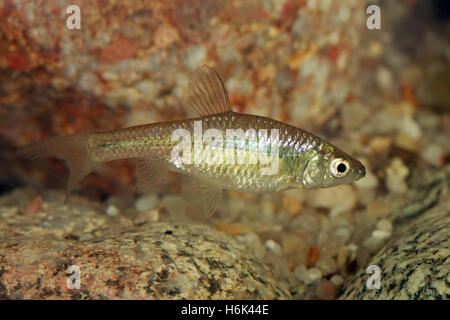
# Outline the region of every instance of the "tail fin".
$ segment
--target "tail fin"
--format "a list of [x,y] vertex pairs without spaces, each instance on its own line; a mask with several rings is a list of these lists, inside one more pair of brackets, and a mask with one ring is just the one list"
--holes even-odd
[[90,158],[87,141],[87,135],[78,134],[75,135],[59,137],[55,137],[33,143],[19,148],[16,152],[17,155],[23,158],[32,159],[41,159],[49,157],[53,157],[65,160],[70,169],[70,173],[67,188],[65,203],[67,198],[75,184],[79,182],[91,172],[100,163],[91,160]]

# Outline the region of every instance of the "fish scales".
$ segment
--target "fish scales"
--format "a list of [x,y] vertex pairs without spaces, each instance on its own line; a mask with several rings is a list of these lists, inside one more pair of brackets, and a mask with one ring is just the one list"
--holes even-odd
[[[194,122],[200,122],[203,131],[210,129],[218,129],[224,137],[222,145],[216,149],[226,154],[230,149],[225,140],[228,129],[241,129],[245,132],[250,129],[256,129],[256,141],[267,149],[274,143],[270,138],[271,129],[276,129],[280,132],[276,143],[279,149],[280,169],[275,176],[265,176],[260,173],[260,167],[265,165],[260,162],[255,164],[222,163],[207,164],[205,153],[199,163],[187,164],[171,167],[175,171],[198,176],[213,183],[217,180],[226,187],[235,190],[250,192],[264,192],[281,190],[295,186],[292,176],[305,165],[300,161],[302,157],[307,158],[307,153],[315,146],[321,146],[321,139],[297,128],[269,118],[251,115],[239,114],[230,112],[186,120],[172,121],[132,127],[114,131],[91,134],[88,139],[91,154],[93,159],[104,162],[125,158],[149,158],[164,161],[171,163],[171,151],[178,141],[173,141],[172,136],[173,130],[179,128],[187,129],[193,138],[194,134]],[[231,151],[236,159],[243,146],[234,144]],[[194,154],[194,139],[191,138],[191,149]],[[260,129],[267,129],[267,135],[263,135]],[[209,146],[205,142],[201,147],[206,148]]]

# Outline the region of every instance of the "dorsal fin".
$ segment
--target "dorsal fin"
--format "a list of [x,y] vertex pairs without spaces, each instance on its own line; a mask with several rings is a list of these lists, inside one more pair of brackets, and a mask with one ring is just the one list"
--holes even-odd
[[215,69],[206,65],[203,65],[198,68],[190,75],[187,92],[187,100],[188,106],[193,112],[199,116],[203,116],[208,115],[228,112],[232,111],[230,105],[228,94],[222,79]]

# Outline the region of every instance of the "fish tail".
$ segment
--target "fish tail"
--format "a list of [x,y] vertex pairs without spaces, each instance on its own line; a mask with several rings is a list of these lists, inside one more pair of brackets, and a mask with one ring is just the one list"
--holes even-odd
[[16,154],[20,157],[28,159],[41,159],[49,157],[54,157],[60,159],[65,160],[70,170],[69,180],[68,181],[65,202],[67,202],[68,196],[76,183],[80,181],[96,168],[99,162],[91,160],[87,138],[89,136],[85,134],[76,134],[76,135],[56,137],[51,138],[26,145],[17,149]]

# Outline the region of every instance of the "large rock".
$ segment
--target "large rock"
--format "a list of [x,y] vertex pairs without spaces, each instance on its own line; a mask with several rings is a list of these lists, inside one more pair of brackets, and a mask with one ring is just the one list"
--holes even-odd
[[393,239],[382,248],[366,266],[374,265],[380,267],[380,289],[368,289],[367,281],[374,284],[368,277],[375,275],[373,271],[367,273],[365,268],[360,269],[346,285],[340,298],[345,299],[450,299],[450,196],[448,192],[450,183],[450,171],[448,166],[427,183],[410,194],[416,199],[398,211],[394,216],[396,222],[400,226]]
[[[40,212],[34,212],[31,208],[9,204],[0,208],[0,298],[12,299],[170,299],[288,299],[290,295],[283,283],[279,281],[270,268],[251,255],[241,243],[229,236],[206,225],[160,222],[135,226],[127,217],[113,218],[100,211],[101,207],[86,201],[80,204],[62,205],[59,200],[43,202]],[[67,281],[71,274],[66,273],[69,266],[78,266],[80,271],[80,289],[68,289]],[[1,198],[0,204],[5,204],[14,195]],[[77,198],[71,202],[80,203],[81,199]]]

